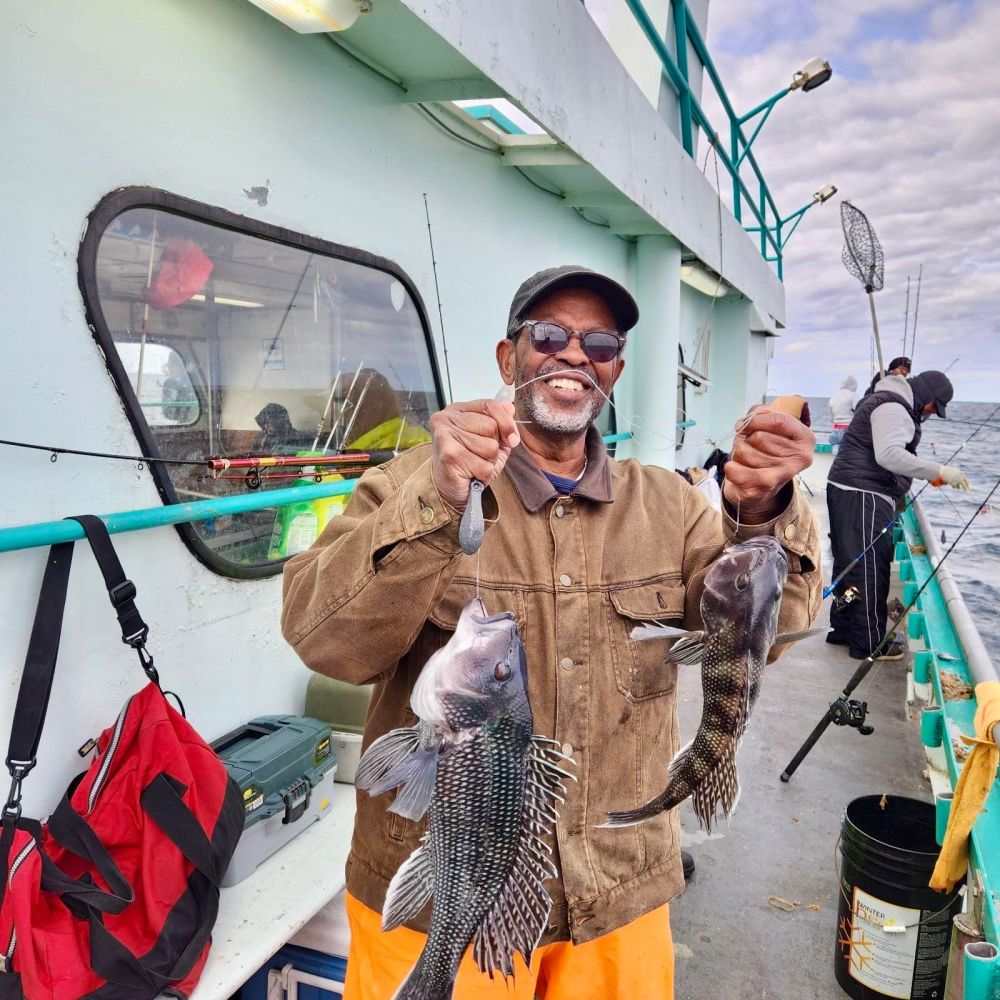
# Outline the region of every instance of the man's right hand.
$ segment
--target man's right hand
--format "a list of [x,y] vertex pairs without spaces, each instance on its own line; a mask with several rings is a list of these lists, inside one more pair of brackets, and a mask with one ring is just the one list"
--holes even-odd
[[939,474],[939,478],[943,483],[966,492],[971,492],[971,485],[965,475],[959,468],[945,465],[942,465]]
[[430,417],[429,424],[433,439],[432,462],[432,476],[442,500],[456,510],[463,511],[468,501],[471,480],[476,479],[487,486],[501,472],[512,449],[521,442],[514,419],[514,404],[483,399],[469,402],[453,403]]

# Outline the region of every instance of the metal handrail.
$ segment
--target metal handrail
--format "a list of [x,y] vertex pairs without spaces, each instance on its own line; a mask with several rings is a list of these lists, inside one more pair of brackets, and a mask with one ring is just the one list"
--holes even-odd
[[[760,232],[761,255],[770,262],[776,262],[779,279],[783,277],[783,247],[782,232],[783,220],[750,147],[763,123],[759,123],[752,138],[748,140],[741,125],[749,116],[738,117],[732,105],[700,31],[690,14],[686,0],[672,0],[677,58],[676,64],[641,0],[626,0],[627,5],[660,61],[663,69],[678,95],[680,107],[681,142],[688,155],[695,158],[693,123],[704,129],[713,140],[716,150],[733,181],[733,215],[741,222],[744,200],[759,224],[754,230]],[[730,123],[731,155],[720,147],[717,133],[691,90],[687,62],[687,44],[688,40],[708,74]],[[740,173],[740,166],[745,161],[749,163],[760,190],[760,203],[752,196]],[[768,209],[773,213],[774,223],[768,223]],[[774,253],[773,257],[768,254],[769,244]]]

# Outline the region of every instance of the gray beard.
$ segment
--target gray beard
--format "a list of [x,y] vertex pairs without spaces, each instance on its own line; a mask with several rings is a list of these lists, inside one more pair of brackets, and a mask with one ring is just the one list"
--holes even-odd
[[[520,394],[525,417],[529,418],[539,427],[551,433],[566,435],[574,435],[586,430],[594,421],[600,412],[605,401],[603,397],[591,398],[587,406],[580,411],[570,412],[552,406],[542,395],[540,381],[536,381],[525,387]],[[519,366],[515,370],[515,385],[520,385],[526,380]],[[544,374],[543,370],[535,374]]]

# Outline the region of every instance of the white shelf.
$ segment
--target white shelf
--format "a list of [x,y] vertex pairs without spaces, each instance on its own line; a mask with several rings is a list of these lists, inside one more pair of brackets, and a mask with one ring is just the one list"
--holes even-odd
[[205,970],[190,1000],[226,1000],[294,934],[343,888],[345,863],[348,855],[355,814],[355,787],[351,784],[335,784],[330,812],[263,863],[252,876],[235,886],[222,889],[219,914],[213,933],[213,944]]

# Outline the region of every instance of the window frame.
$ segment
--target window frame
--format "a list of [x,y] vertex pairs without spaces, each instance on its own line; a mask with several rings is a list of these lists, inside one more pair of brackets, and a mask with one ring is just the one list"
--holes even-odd
[[[131,209],[142,208],[159,209],[197,221],[298,249],[380,270],[400,282],[411,297],[423,331],[433,381],[439,407],[446,406],[435,344],[423,299],[415,285],[403,269],[393,261],[366,251],[267,223],[161,189],[144,186],[132,186],[116,190],[102,198],[89,214],[78,257],[78,283],[89,329],[102,354],[113,384],[124,406],[126,415],[144,455],[154,458],[162,458],[153,431],[146,420],[118,352],[101,306],[96,271],[98,250],[105,231],[118,216]],[[190,523],[175,525],[187,549],[206,567],[222,576],[238,579],[260,579],[279,574],[286,560],[281,559],[258,566],[244,566],[228,561],[206,545]],[[164,505],[181,503],[163,464],[152,461],[148,468]]]

